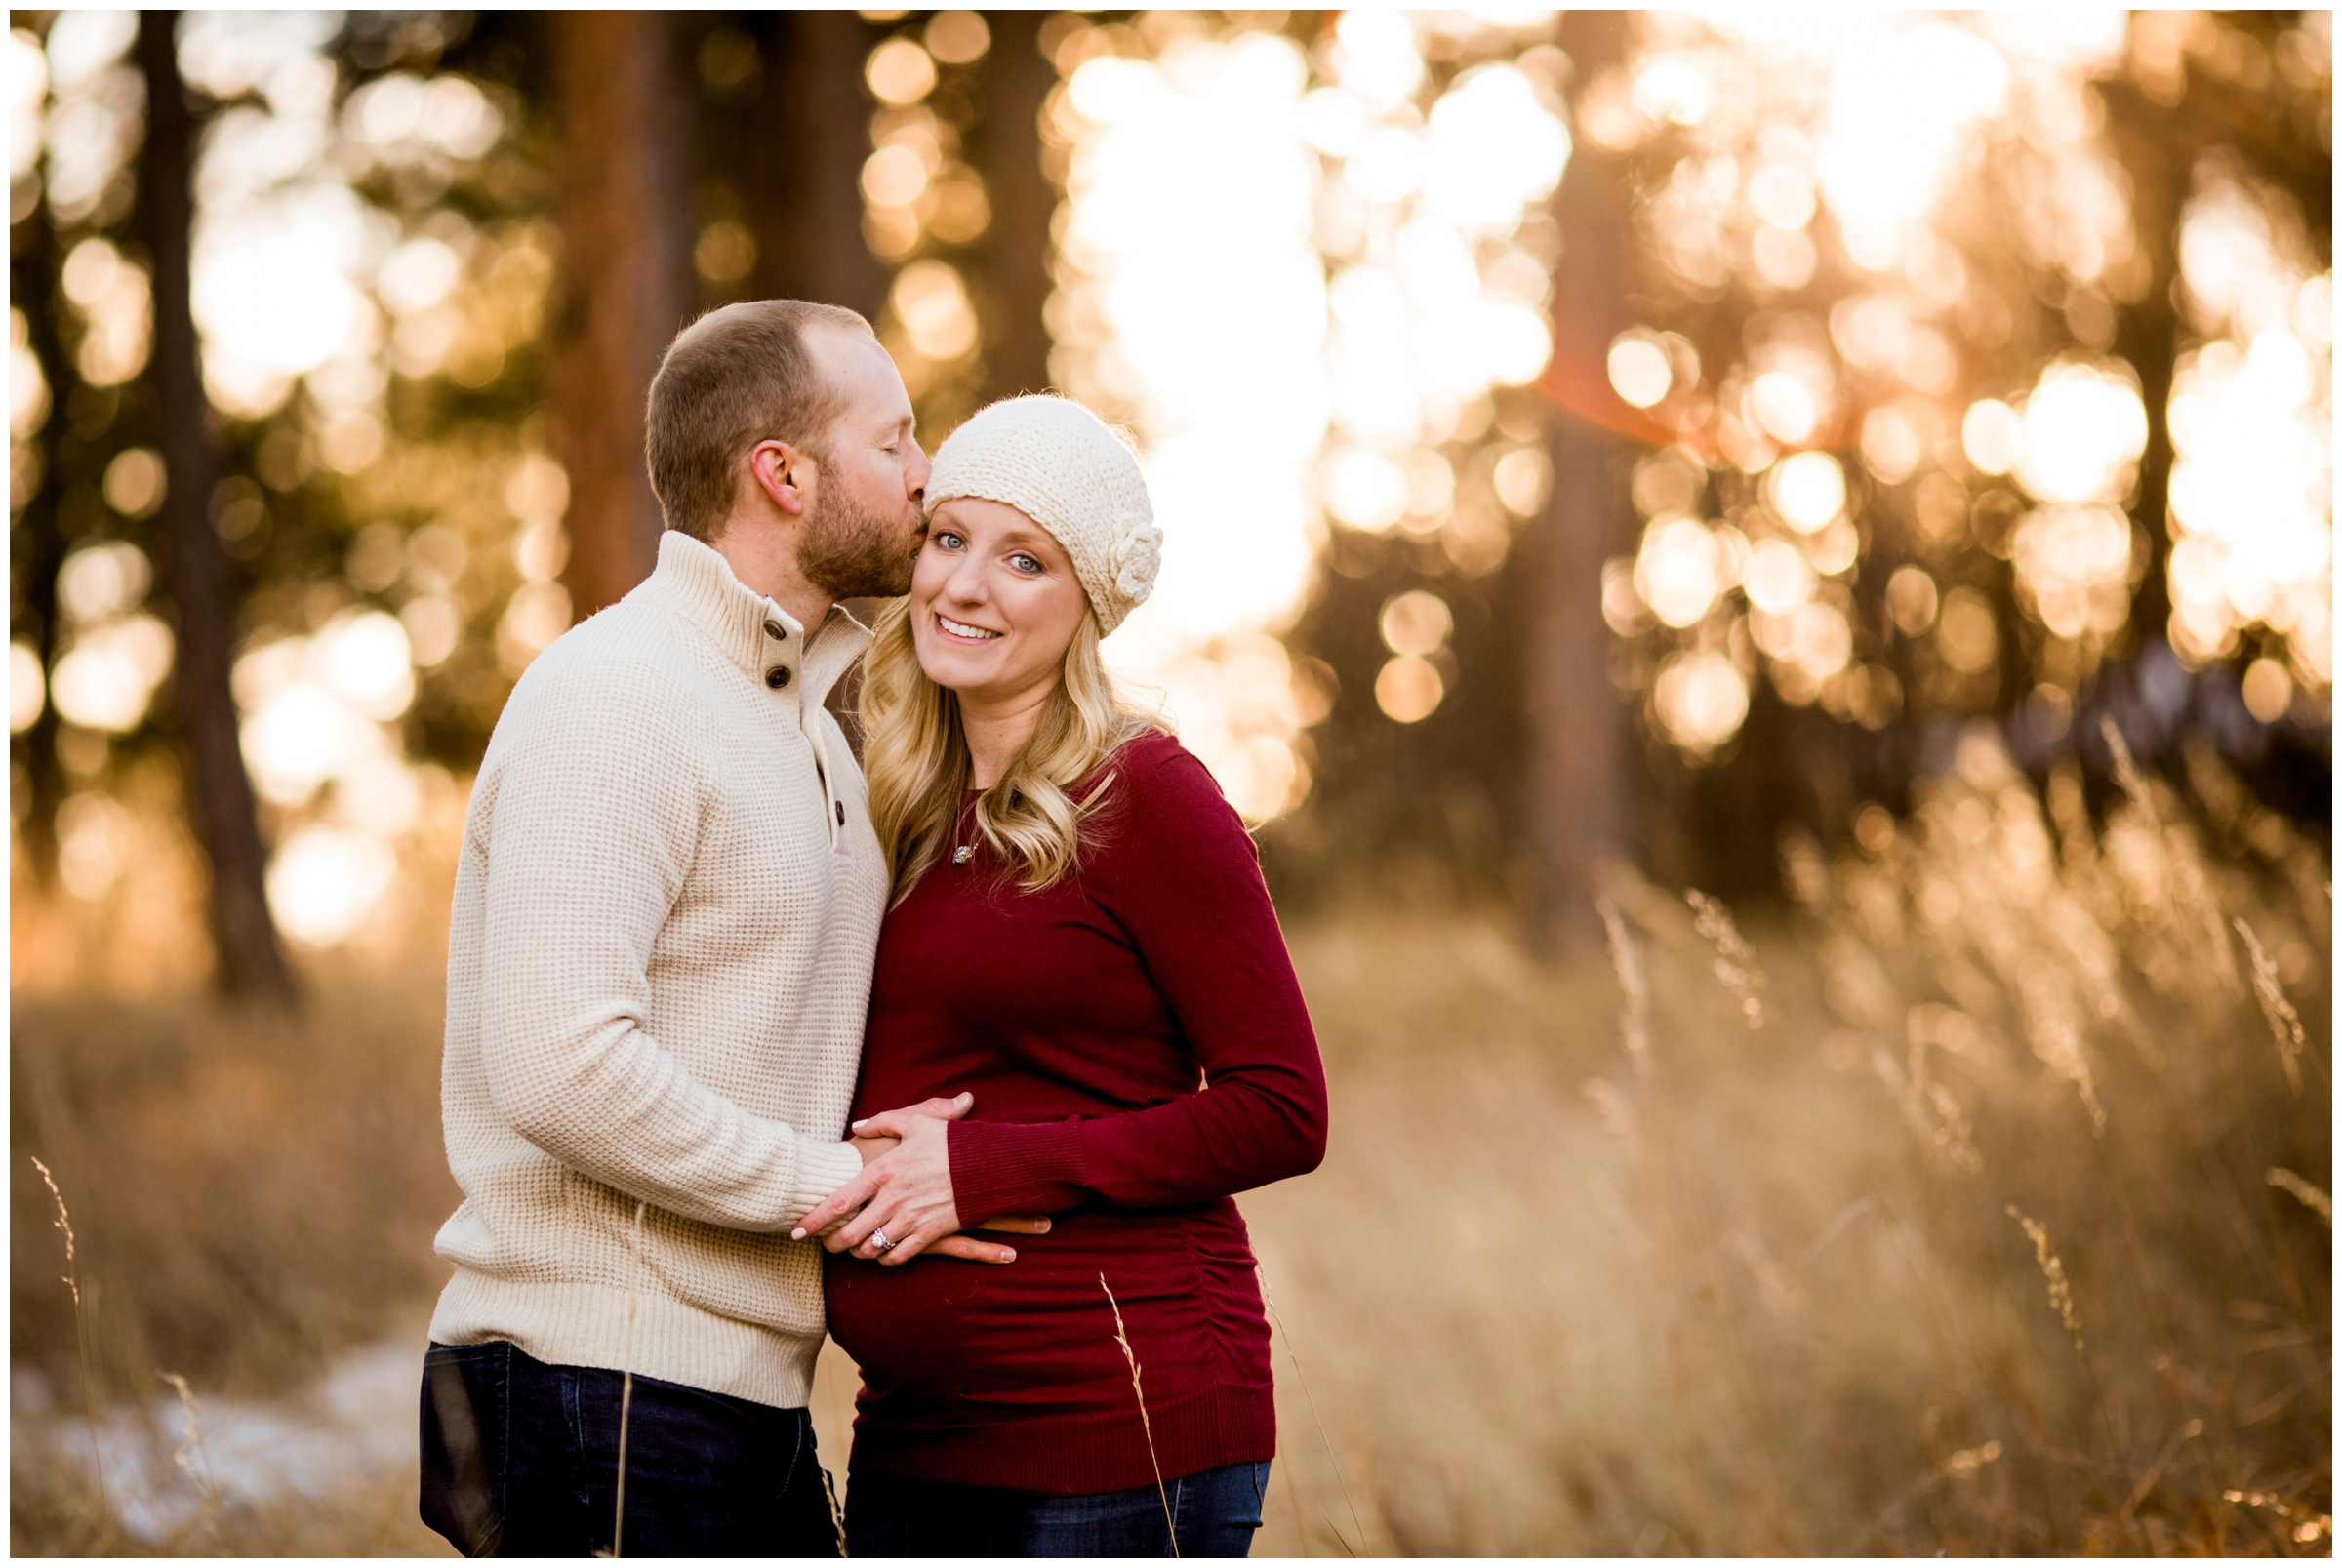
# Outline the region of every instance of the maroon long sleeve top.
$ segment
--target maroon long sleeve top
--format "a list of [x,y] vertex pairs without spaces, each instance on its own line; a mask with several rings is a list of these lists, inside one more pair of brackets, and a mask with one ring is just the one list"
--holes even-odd
[[[1057,1216],[1049,1235],[1015,1238],[1018,1261],[1000,1267],[925,1255],[894,1267],[832,1255],[826,1266],[830,1332],[863,1368],[852,1470],[1064,1496],[1121,1490],[1274,1454],[1270,1340],[1247,1233],[1231,1194],[1313,1169],[1323,1156],[1328,1106],[1316,1042],[1248,835],[1201,763],[1166,735],[1130,742],[1097,773],[1106,797],[1088,823],[1078,870],[1034,894],[980,846],[965,864],[947,855],[888,916],[881,937],[855,1116],[972,1090],[976,1109],[948,1134],[955,1204],[964,1223],[1023,1212]],[[1111,1290],[1143,1372],[1145,1427],[1101,1276]],[[953,849],[975,842],[972,810],[963,810]]]

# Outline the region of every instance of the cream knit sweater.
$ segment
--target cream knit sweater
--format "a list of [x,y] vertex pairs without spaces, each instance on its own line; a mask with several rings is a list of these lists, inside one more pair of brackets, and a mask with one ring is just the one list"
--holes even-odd
[[747,590],[713,548],[668,531],[650,580],[545,649],[518,682],[494,732],[470,798],[453,907],[442,1094],[447,1156],[465,1199],[438,1235],[434,1250],[457,1266],[429,1331],[442,1344],[506,1339],[540,1361],[632,1371],[782,1408],[804,1405],[826,1324],[818,1248],[786,1232],[861,1166],[845,1133],[887,883],[861,775],[823,696],[868,645],[869,632],[838,609],[811,635],[772,602]]

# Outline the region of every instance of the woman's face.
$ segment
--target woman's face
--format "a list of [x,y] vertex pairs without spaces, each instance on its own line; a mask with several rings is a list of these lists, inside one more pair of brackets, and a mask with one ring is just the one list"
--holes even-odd
[[928,678],[982,705],[1016,704],[1053,689],[1081,618],[1089,612],[1085,595],[1064,547],[1023,512],[1003,503],[961,497],[940,503],[932,512],[925,541],[914,565],[909,600],[915,649]]

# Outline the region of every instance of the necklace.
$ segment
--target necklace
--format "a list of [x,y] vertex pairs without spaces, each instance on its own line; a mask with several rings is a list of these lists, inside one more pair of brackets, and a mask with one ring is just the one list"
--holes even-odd
[[[975,845],[972,839],[969,843],[961,844],[956,843],[951,858],[951,864],[956,865],[963,865],[972,860],[975,853]],[[968,808],[963,807],[960,822],[955,824],[954,836],[955,840],[972,814]]]

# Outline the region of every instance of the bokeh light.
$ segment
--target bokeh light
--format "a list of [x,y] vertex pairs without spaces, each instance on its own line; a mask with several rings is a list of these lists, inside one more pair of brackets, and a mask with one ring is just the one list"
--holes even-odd
[[1695,650],[1671,657],[1661,668],[1654,683],[1654,710],[1668,737],[1684,749],[1701,754],[1709,753],[1734,737],[1747,715],[1749,695],[1745,679],[1729,660],[1715,651]]
[[917,102],[935,88],[937,77],[934,59],[919,44],[904,37],[881,44],[869,57],[865,75],[871,92],[881,102],[899,105]]
[[[1636,552],[1604,568],[1603,615],[1619,633],[1652,645],[1627,668],[1663,735],[1686,737],[1682,681],[1659,704],[1656,672],[1727,630],[1785,698],[1875,726],[1904,701],[1856,602],[1884,586],[1890,624],[1924,643],[1918,699],[1969,711],[1993,704],[2002,662],[2032,663],[2043,705],[2067,705],[2102,660],[2126,647],[2156,518],[2132,522],[2151,425],[2138,369],[2113,353],[2119,324],[2150,286],[2149,261],[2133,229],[2134,181],[2108,128],[2097,83],[2148,67],[2123,12],[2037,18],[1649,13],[1631,58],[1578,93],[1578,134],[1653,171],[1637,218],[1658,266],[1642,320],[1611,344],[1608,373],[1621,399],[1673,424],[1747,549],[1737,573],[1724,528],[1691,522],[1692,499],[1635,502],[1648,523]],[[2179,231],[2183,334],[2170,400],[2170,644],[2189,664],[2268,653],[2249,709],[2275,712],[2275,669],[2322,703],[2331,684],[2330,273],[2290,200],[2216,157],[2195,167]],[[1752,306],[1740,356],[1688,395],[1669,322],[1695,333],[1727,293]],[[1933,563],[1975,549],[2007,562],[2016,612],[2046,637],[2015,637],[1972,583],[1942,589],[1911,552]],[[1762,517],[1735,509],[1737,474],[1758,478]],[[2027,311],[2048,328],[2048,352],[2019,346]],[[1892,582],[1866,585],[1867,556],[1883,543]],[[2217,34],[2198,27],[2185,50],[2209,50]],[[2150,81],[2159,103],[2186,87]]]
[[146,268],[126,259],[104,238],[93,237],[81,241],[67,257],[59,278],[65,294],[83,317],[85,330],[74,365],[83,380],[94,386],[112,386],[131,380],[145,367],[152,342],[152,301]]
[[47,699],[46,677],[38,652],[23,641],[10,643],[9,667],[11,734],[21,734],[37,721],[45,707]]
[[[1219,710],[1225,683],[1210,673],[1212,644],[1241,637],[1290,612],[1305,583],[1312,547],[1307,469],[1325,435],[1327,392],[1318,353],[1325,327],[1325,282],[1308,239],[1316,171],[1298,125],[1308,67],[1290,41],[1239,30],[1225,39],[1181,38],[1153,61],[1102,54],[1077,65],[1058,101],[1056,135],[1073,146],[1052,320],[1064,323],[1050,364],[1057,383],[1108,415],[1126,421],[1142,441],[1166,550],[1156,591],[1108,645],[1109,662],[1132,680],[1163,691],[1185,730],[1228,736],[1219,752],[1199,749],[1242,810],[1257,818],[1282,810],[1298,766],[1255,766],[1254,747],[1287,744],[1295,730],[1273,710],[1252,712],[1245,724]],[[1241,360],[1248,373],[1230,379],[1224,368]],[[1393,490],[1403,513],[1403,475]]]
[[1424,203],[1430,211],[1467,230],[1510,231],[1517,222],[1523,205],[1550,194],[1558,181],[1570,151],[1569,136],[1525,76],[1512,66],[1494,62],[1465,71],[1432,107],[1425,139]]
[[153,692],[170,670],[175,645],[169,627],[151,615],[134,615],[112,620],[77,634],[69,650],[58,662],[50,675],[50,695],[61,717],[90,729],[118,733],[133,731],[145,716]]
[[1419,722],[1436,710],[1444,696],[1444,684],[1434,663],[1416,655],[1398,655],[1386,663],[1377,676],[1374,690],[1378,706],[1385,715],[1404,725]]
[[396,725],[416,697],[414,652],[403,619],[372,610],[338,614],[312,636],[280,638],[253,648],[238,659],[232,675],[245,761],[259,794],[299,824],[272,856],[265,884],[271,907],[287,934],[309,945],[329,945],[352,935],[397,872],[393,845],[422,818],[424,767],[407,760]]
[[2134,381],[2125,367],[2104,369],[2074,361],[2062,361],[2047,368],[2017,409],[2022,424],[2022,443],[2013,468],[2026,490],[2044,500],[2069,503],[2120,499],[2126,491],[2147,437],[2147,421]]
[[[1599,572],[1613,663],[1655,734],[1697,760],[1729,757],[1756,686],[1850,724],[1984,709],[2023,691],[2026,713],[2073,715],[2099,662],[2136,648],[2133,601],[2157,556],[2160,518],[2131,517],[2153,469],[2133,322],[2152,267],[2097,82],[2150,76],[2156,23],[2103,12],[2027,16],[1637,14],[1623,60],[1581,79],[1547,12],[1338,13],[1325,35],[1270,14],[1059,15],[1041,36],[1060,79],[1041,115],[1044,171],[1065,196],[1051,228],[1050,380],[1129,430],[1142,449],[1168,541],[1158,590],[1107,650],[1136,690],[1157,695],[1249,820],[1300,802],[1337,682],[1282,645],[1318,568],[1409,562],[1438,593],[1375,590],[1376,680],[1344,709],[1442,731],[1486,690],[1454,648],[1455,615],[1555,496],[1537,383],[1549,370],[1554,271],[1574,240],[1548,210],[1579,145],[1628,167],[1637,293],[1592,366],[1634,415],[1636,526]],[[223,543],[255,571],[310,495],[340,505],[314,595],[272,594],[237,667],[244,743],[277,831],[398,838],[416,808],[406,715],[491,714],[505,685],[569,625],[567,481],[535,422],[430,448],[412,411],[536,364],[560,240],[543,217],[498,217],[451,181],[527,160],[528,98],[418,54],[353,72],[330,15],[188,14],[182,68],[213,109],[197,161],[194,298],[207,387],[252,456],[207,502]],[[2318,721],[2331,693],[2331,269],[2296,208],[2240,160],[2209,156],[2184,175],[2167,554],[2171,646],[2191,667],[2226,660],[2257,722]],[[20,506],[43,480],[42,422],[147,373],[152,285],[129,218],[142,111],[132,13],[65,13],[11,32],[12,171],[61,226],[56,271],[64,386],[53,396],[23,312],[11,310],[12,492]],[[992,350],[986,84],[994,38],[983,13],[884,13],[857,85],[875,101],[858,172],[866,238],[889,274],[878,324],[915,397],[948,418],[971,405]],[[11,646],[12,724],[62,719],[79,787],[106,784],[171,677],[173,638],[141,550],[171,480],[153,446],[130,445],[82,477],[54,634]],[[719,296],[761,275],[764,229],[727,190],[683,236],[697,276]],[[703,84],[729,94],[762,79],[755,39],[718,27],[697,56]]]
[[1783,460],[1769,474],[1768,499],[1783,520],[1800,534],[1815,534],[1837,521],[1845,507],[1847,493],[1843,471],[1835,459],[1824,453],[1806,451]]
[[944,11],[936,14],[924,29],[924,42],[928,53],[937,60],[945,64],[964,65],[981,59],[990,47],[989,28],[980,13],[972,11]]
[[[1419,37],[1426,18],[1346,12],[1321,59],[1322,80],[1291,40],[1239,22],[1216,37],[1186,30],[1149,59],[1069,42],[1059,58],[1078,60],[1051,115],[1050,133],[1072,149],[1053,325],[1053,377],[1073,395],[1128,421],[1142,440],[1167,543],[1158,591],[1108,647],[1115,667],[1167,693],[1185,733],[1215,734],[1211,687],[1192,676],[1220,643],[1281,626],[1297,607],[1324,525],[1434,541],[1462,568],[1484,573],[1502,562],[1512,517],[1536,513],[1552,481],[1541,453],[1523,450],[1473,466],[1461,447],[1487,430],[1489,392],[1536,380],[1552,352],[1543,313],[1547,267],[1517,240],[1523,216],[1552,194],[1569,158],[1570,139],[1544,85],[1504,60],[1469,66],[1433,91]],[[1198,748],[1249,818],[1271,817],[1300,797],[1238,792],[1232,777],[1307,779],[1306,769],[1258,770],[1241,757],[1298,740],[1290,722],[1223,755]],[[1401,652],[1377,688],[1385,711],[1414,723],[1438,707],[1447,679]]]
[[314,946],[331,945],[349,937],[388,887],[397,869],[389,850],[371,835],[317,826],[305,828],[290,837],[271,860],[265,882],[267,901],[281,930],[296,942]]
[[[2204,177],[2182,221],[2180,244],[2185,302],[2191,321],[2212,341],[2181,358],[2174,375],[2169,426],[2176,455],[2169,488],[2174,539],[2169,561],[2173,647],[2196,663],[2228,656],[2256,625],[2282,649],[2295,682],[2316,692],[2332,687],[2331,267],[2320,269],[2301,241],[2249,190],[2229,178]],[[2275,685],[2262,677],[2263,707]]]
[[84,902],[96,902],[111,891],[124,872],[137,836],[137,826],[128,809],[101,794],[85,790],[71,795],[60,805],[57,818],[59,878],[69,895]]
[[1992,669],[1998,657],[1999,625],[1989,601],[1973,587],[1961,586],[1953,588],[1944,598],[1936,628],[1936,641],[1946,663],[1954,669],[1966,674],[1980,674]]
[[101,494],[107,505],[122,516],[135,521],[152,514],[161,504],[167,490],[167,472],[159,453],[149,448],[133,447],[118,453],[108,462],[101,481]]
[[143,551],[130,543],[118,541],[82,547],[67,556],[57,572],[57,590],[60,607],[73,621],[91,623],[142,603],[152,580],[151,567]]
[[1434,654],[1444,646],[1453,628],[1453,616],[1447,604],[1434,593],[1418,589],[1396,595],[1385,604],[1378,622],[1384,643],[1396,655],[1421,657]]
[[1696,520],[1678,518],[1654,524],[1646,533],[1635,568],[1634,584],[1642,601],[1665,625],[1680,628],[1698,624],[1727,586],[1725,558],[1714,532]]
[[1633,332],[1622,336],[1612,343],[1607,356],[1607,372],[1611,384],[1622,400],[1635,407],[1647,409],[1662,401],[1673,386],[1673,370],[1665,347],[1652,333]]

